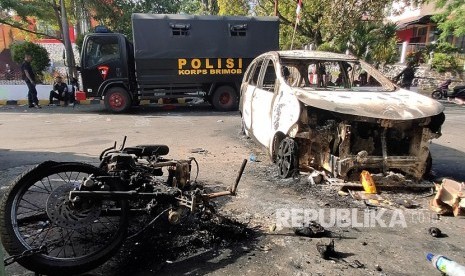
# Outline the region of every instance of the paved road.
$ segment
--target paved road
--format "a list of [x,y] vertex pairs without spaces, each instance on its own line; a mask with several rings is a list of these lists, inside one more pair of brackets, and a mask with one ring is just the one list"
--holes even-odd
[[[217,112],[206,106],[168,108],[147,106],[124,115],[116,115],[107,113],[99,106],[58,107],[45,107],[39,110],[22,107],[1,106],[0,112],[0,189],[26,168],[46,160],[98,162],[97,157],[102,149],[112,145],[114,140],[119,141],[127,134],[129,145],[156,143],[170,145],[170,157],[181,158],[192,155],[191,149],[202,148],[209,152],[205,155],[196,155],[201,165],[201,179],[225,186],[233,179],[242,159],[248,157],[250,150],[239,136],[240,119],[237,112],[222,113]],[[446,121],[443,127],[443,135],[440,139],[434,140],[432,145],[433,169],[438,176],[447,176],[465,180],[463,165],[465,158],[465,145],[463,141],[465,126],[465,107],[444,102],[446,109]],[[225,272],[211,270],[212,274],[228,275],[239,269],[248,269],[240,265],[226,267]],[[9,273],[15,275],[30,275],[18,266],[9,267]],[[263,264],[258,263],[250,269],[262,269]],[[273,261],[281,261],[279,254]],[[286,201],[287,199],[276,199],[276,201]],[[153,275],[148,272],[142,275]],[[187,263],[188,268],[193,263]],[[258,158],[267,158],[263,155]],[[254,172],[249,170],[249,175]],[[246,257],[244,262],[249,262]],[[270,185],[266,183],[258,185]],[[247,270],[241,272],[247,274]]]
[[[204,143],[195,143],[195,137],[191,135],[197,130],[200,136],[205,136],[204,127],[218,137],[225,126],[232,132],[234,125],[239,123],[239,116],[237,112],[224,113],[216,112],[209,106],[181,107],[167,106],[169,107],[147,106],[132,110],[130,114],[116,115],[107,112],[99,105],[64,107],[45,107],[41,109],[30,109],[26,107],[10,106],[0,106],[0,130],[1,134],[0,155],[0,170],[34,164],[48,159],[61,160],[68,160],[70,157],[95,162],[94,158],[100,150],[127,135],[131,144],[152,142],[157,143],[165,143],[177,148],[181,145],[185,148],[198,146],[202,147]],[[446,117],[446,121],[443,127],[443,136],[433,141],[431,149],[433,157],[433,170],[440,176],[450,176],[465,180],[465,172],[461,166],[461,161],[465,159],[465,145],[462,141],[465,130],[465,106],[444,102]],[[216,122],[223,119],[221,124]]]

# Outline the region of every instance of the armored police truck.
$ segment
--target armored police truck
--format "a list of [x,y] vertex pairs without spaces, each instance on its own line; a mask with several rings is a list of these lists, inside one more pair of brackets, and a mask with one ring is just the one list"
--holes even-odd
[[278,49],[279,31],[279,23],[276,17],[196,16],[190,15],[132,14],[133,42],[131,42],[122,34],[106,32],[88,34],[84,39],[81,56],[81,75],[83,82],[83,88],[88,98],[102,98],[107,109],[114,112],[123,112],[145,100],[155,102],[161,99],[172,99],[190,97],[202,97],[218,110],[224,111],[237,109],[240,85],[243,74],[252,59],[264,52]]

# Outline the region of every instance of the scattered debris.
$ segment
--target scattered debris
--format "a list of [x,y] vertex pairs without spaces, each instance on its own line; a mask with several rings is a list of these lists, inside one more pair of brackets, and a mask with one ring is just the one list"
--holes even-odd
[[382,269],[380,265],[376,264],[375,267],[376,271],[382,271]]
[[465,266],[463,266],[456,262],[442,255],[435,255],[432,253],[428,253],[426,257],[428,261],[432,263],[433,267],[434,267],[440,271],[441,271],[443,275],[454,276],[461,276],[465,275]]
[[308,177],[308,182],[312,185],[318,184],[322,183],[323,180],[325,175],[322,172],[315,170],[313,172],[312,171]]
[[384,198],[381,196],[377,194],[367,193],[364,191],[354,191],[348,190],[350,195],[355,199],[358,200],[367,200],[371,203],[376,204],[380,204],[378,203],[384,202]]
[[270,225],[269,230],[270,232],[274,232],[275,231],[277,226],[276,226],[275,222],[274,224]]
[[360,261],[356,260],[355,260],[351,263],[349,263],[350,266],[354,268],[364,268],[364,263],[363,265]]
[[320,224],[314,221],[310,221],[308,225],[303,227],[297,228],[294,229],[295,234],[299,236],[311,237],[312,238],[317,238],[325,236],[327,232],[326,231]]
[[323,242],[318,242],[316,246],[319,253],[322,259],[328,260],[333,257],[335,257],[336,253],[334,247],[334,241],[332,238],[328,244],[327,244]]
[[208,151],[202,148],[197,148],[193,149],[189,152],[192,153],[207,154],[208,152]]
[[437,192],[435,197],[430,202],[430,209],[435,212],[441,215],[447,215],[452,214],[455,216],[461,216],[465,215],[465,200],[461,199],[465,198],[465,184],[449,179],[444,179],[440,185],[436,185]]
[[360,181],[366,193],[371,194],[376,194],[377,192],[375,184],[371,175],[368,171],[364,170],[363,170],[360,175]]
[[408,209],[416,208],[418,205],[411,200],[407,199],[396,199],[394,202],[398,205],[402,206]]
[[249,156],[249,160],[252,162],[258,162],[257,158],[255,154],[251,153]]
[[438,238],[443,236],[443,235],[440,229],[436,227],[430,227],[428,231],[431,236]]
[[221,123],[225,121],[222,120],[217,120],[217,123]]

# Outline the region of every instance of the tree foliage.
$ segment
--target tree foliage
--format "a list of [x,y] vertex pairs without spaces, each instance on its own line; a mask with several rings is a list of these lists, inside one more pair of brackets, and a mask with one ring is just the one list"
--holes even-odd
[[433,21],[434,20],[438,23],[438,27],[441,31],[440,40],[447,41],[448,37],[451,35],[458,37],[465,35],[465,2],[462,0],[432,0],[436,2],[436,7],[444,10],[439,14],[433,16]]
[[188,14],[211,15],[217,15],[219,11],[218,0],[185,0],[181,2],[179,13],[183,13]]
[[[301,43],[313,43],[318,46],[324,42],[328,43],[332,41],[337,41],[350,36],[351,31],[357,27],[361,21],[380,21],[384,18],[386,9],[392,1],[380,0],[365,1],[353,0],[316,0],[312,1],[302,1],[303,4],[300,23],[297,27],[297,41]],[[279,0],[278,11],[278,15],[287,32],[293,29],[296,17],[296,12],[297,0]],[[264,15],[273,15],[275,2],[274,0],[258,0],[257,13]],[[286,46],[290,43],[284,40],[282,46]]]
[[132,13],[153,13],[157,14],[166,13],[176,13],[180,10],[182,1],[180,0],[161,0],[157,1],[145,0],[136,1],[116,0],[110,2],[105,0],[86,0],[86,7],[93,13],[93,18],[101,24],[106,26],[113,31],[123,33],[130,39],[132,38],[131,17]]
[[[369,1],[349,0],[302,0],[303,4],[300,21],[296,28],[294,43],[298,48],[308,45],[313,44],[314,48],[342,52],[349,50],[354,54],[377,63],[391,63],[396,50],[395,25],[383,26],[383,20],[392,6],[393,0],[373,0]],[[280,20],[280,48],[289,50],[295,26],[297,0],[279,0],[277,9]],[[257,0],[257,6],[256,13],[260,15],[274,15],[275,0]],[[405,0],[406,4],[415,3],[420,3],[424,0]]]
[[245,16],[249,14],[249,1],[245,0],[237,0],[233,1],[229,0],[218,0],[219,11],[219,15],[232,15]]
[[33,58],[31,62],[31,65],[34,71],[41,77],[43,71],[50,65],[50,59],[47,50],[43,47],[37,44],[30,42],[17,42],[11,45],[12,58],[16,63],[20,64],[24,61],[25,54],[30,54]]
[[[77,73],[75,69],[75,61],[68,32],[68,23],[70,18],[66,15],[69,13],[68,9],[72,6],[70,1],[74,2],[74,0],[49,0],[45,1],[41,0],[17,0],[13,1],[9,0],[0,0],[0,10],[6,10],[8,13],[3,13],[0,18],[0,22],[31,33],[60,40],[65,46],[66,55],[69,75],[73,76]],[[43,33],[32,28],[38,20],[39,18],[43,24],[56,27],[59,31],[57,36]]]
[[[63,40],[60,35],[57,36],[40,32],[31,28],[37,21],[38,18],[42,23],[55,29],[62,33],[61,16],[59,0],[40,1],[41,0],[18,0],[14,1],[8,0],[0,0],[0,10],[9,11],[0,16],[0,23],[6,24],[28,32],[34,33],[38,35]],[[14,16],[11,16],[10,12],[14,12]]]

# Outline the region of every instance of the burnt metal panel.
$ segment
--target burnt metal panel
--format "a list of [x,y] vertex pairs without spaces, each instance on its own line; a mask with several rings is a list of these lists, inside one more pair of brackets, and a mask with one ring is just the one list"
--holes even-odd
[[347,114],[374,118],[396,120],[409,120],[428,117],[439,114],[444,111],[444,106],[435,100],[411,91],[401,90],[390,92],[353,92],[348,90],[344,91],[323,91],[299,89],[294,90],[297,98],[306,105],[343,114]]

